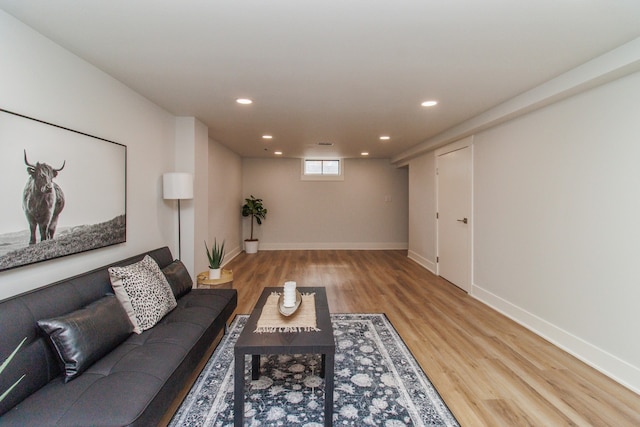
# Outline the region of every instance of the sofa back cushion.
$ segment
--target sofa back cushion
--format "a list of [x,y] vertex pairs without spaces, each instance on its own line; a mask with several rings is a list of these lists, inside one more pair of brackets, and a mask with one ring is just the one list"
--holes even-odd
[[174,260],[169,248],[164,247],[117,262],[46,286],[35,290],[0,301],[0,361],[4,361],[23,339],[28,338],[24,344],[0,377],[0,390],[5,391],[22,376],[26,375],[4,400],[0,401],[0,416],[4,413],[55,378],[61,375],[61,367],[57,356],[48,342],[49,338],[43,333],[37,325],[38,320],[57,317],[79,309],[113,292],[107,268],[112,265],[126,265],[141,260],[147,253],[156,260],[160,268],[167,266]]
[[180,260],[176,260],[161,270],[165,275],[172,289],[175,298],[177,299],[190,292],[193,286],[193,281],[188,271],[184,265]]

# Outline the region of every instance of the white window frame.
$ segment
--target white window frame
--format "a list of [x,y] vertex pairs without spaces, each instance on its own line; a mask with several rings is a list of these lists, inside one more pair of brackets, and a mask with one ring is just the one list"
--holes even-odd
[[[343,174],[344,166],[344,160],[341,158],[301,158],[301,180],[306,181],[344,181],[344,172]],[[338,161],[339,169],[339,173],[335,175],[311,174],[305,174],[305,167],[306,161]]]

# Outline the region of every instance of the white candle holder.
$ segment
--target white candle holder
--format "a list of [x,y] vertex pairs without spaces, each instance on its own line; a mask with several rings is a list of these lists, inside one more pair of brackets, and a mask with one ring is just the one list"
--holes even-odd
[[284,288],[283,307],[291,307],[295,306],[296,300],[296,282],[292,281],[288,281],[284,283]]

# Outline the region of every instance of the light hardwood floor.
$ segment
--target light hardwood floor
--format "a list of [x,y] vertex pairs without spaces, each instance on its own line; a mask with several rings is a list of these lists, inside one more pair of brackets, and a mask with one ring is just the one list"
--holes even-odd
[[408,259],[405,251],[323,251],[262,251],[254,255],[240,254],[224,267],[233,270],[239,301],[237,313],[250,313],[264,286],[280,286],[287,280],[294,280],[301,286],[326,286],[331,313],[385,313],[402,337],[455,416],[463,426],[640,426],[640,396],[632,392],[485,305],[470,297],[466,293]]

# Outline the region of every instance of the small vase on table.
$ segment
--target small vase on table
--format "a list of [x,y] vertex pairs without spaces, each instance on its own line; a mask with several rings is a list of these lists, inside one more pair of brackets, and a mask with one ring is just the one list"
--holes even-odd
[[221,277],[221,268],[211,269],[210,267],[209,272],[209,279],[212,280],[220,279]]

